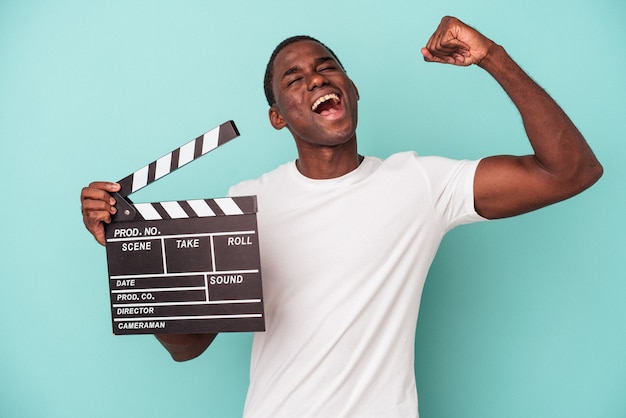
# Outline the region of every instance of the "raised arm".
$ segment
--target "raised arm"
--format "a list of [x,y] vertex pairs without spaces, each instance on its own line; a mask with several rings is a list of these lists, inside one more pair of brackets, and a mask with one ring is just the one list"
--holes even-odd
[[574,196],[594,184],[602,174],[603,170],[584,138],[569,118],[550,96],[526,74],[509,56],[503,47],[495,43],[454,17],[445,17],[422,51],[425,61],[464,66],[476,64],[491,74],[507,93],[519,111],[529,140],[534,151],[534,155],[520,156],[494,156],[483,159],[478,166],[474,182],[475,207],[478,213],[487,218],[501,218],[525,213]]
[[[102,246],[106,244],[105,237],[104,224],[111,223],[111,215],[116,214],[115,200],[110,194],[119,191],[120,187],[118,183],[104,182],[93,182],[88,186],[83,188],[81,192],[81,210],[84,224],[87,229]],[[215,338],[218,334],[164,334],[155,336],[168,351],[174,360],[179,361],[184,361],[192,359],[202,354]]]

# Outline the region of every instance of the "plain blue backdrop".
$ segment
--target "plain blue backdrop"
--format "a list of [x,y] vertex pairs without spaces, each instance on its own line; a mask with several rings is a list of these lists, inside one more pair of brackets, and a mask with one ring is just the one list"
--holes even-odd
[[132,196],[138,202],[225,196],[229,185],[258,175],[296,156],[289,133],[271,129],[262,90],[263,69],[274,46],[288,35],[311,34],[328,44],[340,57],[360,91],[359,151],[383,157],[405,149],[457,158],[476,158],[497,153],[530,153],[518,113],[494,81],[478,68],[460,68],[424,63],[419,52],[444,14],[456,15],[502,45],[562,105],[588,139],[605,168],[605,176],[592,189],[568,201],[517,218],[461,227],[446,236],[425,287],[417,333],[415,366],[422,418],[581,417],[622,418],[626,416],[626,285],[624,125],[626,3],[616,0],[501,0],[429,2],[403,0],[312,2],[263,1],[0,1],[0,167],[2,180],[0,290],[0,417],[240,417],[248,381],[250,334],[222,334],[201,358],[180,364],[173,362],[152,336],[112,336],[105,252],[81,226],[79,189],[93,180],[117,180],[228,119],[235,119],[242,137]]

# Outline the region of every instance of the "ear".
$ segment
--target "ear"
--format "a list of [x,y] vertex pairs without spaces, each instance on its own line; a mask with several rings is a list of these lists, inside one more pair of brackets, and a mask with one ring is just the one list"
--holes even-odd
[[356,96],[358,101],[360,98],[359,92],[357,87],[354,82],[351,81],[353,80],[350,80],[356,92]]
[[283,128],[288,125],[280,113],[278,109],[273,105],[272,105],[269,110],[268,116],[269,116],[270,123],[277,131]]

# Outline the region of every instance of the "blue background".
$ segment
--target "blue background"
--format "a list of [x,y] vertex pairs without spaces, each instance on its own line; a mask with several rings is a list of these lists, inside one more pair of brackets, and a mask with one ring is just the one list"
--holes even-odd
[[456,15],[502,45],[562,105],[588,139],[605,168],[605,175],[594,188],[568,201],[517,218],[461,227],[446,236],[425,287],[417,334],[415,365],[422,418],[581,417],[626,417],[626,293],[624,124],[626,3],[616,0],[502,0],[426,2],[402,0],[314,2],[272,1],[0,1],[0,165],[2,183],[0,289],[0,417],[236,417],[241,415],[248,379],[250,334],[223,334],[201,358],[178,365],[151,336],[112,336],[105,252],[82,227],[79,199],[80,188],[93,180],[117,180],[228,119],[235,119],[242,137],[132,196],[138,202],[225,196],[229,185],[258,175],[296,156],[289,133],[271,129],[262,90],[263,69],[274,46],[288,35],[314,35],[335,49],[360,91],[359,151],[384,157],[404,149],[457,158],[473,158],[502,153],[530,153],[519,116],[497,84],[478,68],[460,68],[424,63],[419,52],[444,14]]

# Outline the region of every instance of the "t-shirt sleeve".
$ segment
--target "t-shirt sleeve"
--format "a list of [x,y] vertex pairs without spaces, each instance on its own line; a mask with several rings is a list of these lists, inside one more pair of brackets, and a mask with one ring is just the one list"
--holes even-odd
[[459,225],[487,220],[476,212],[474,204],[474,176],[480,160],[456,160],[439,157],[419,157],[420,164],[429,186],[435,212],[439,218],[442,230],[446,232]]
[[229,188],[227,196],[230,197],[247,196],[256,194],[256,191],[252,187],[252,181],[244,181]]

